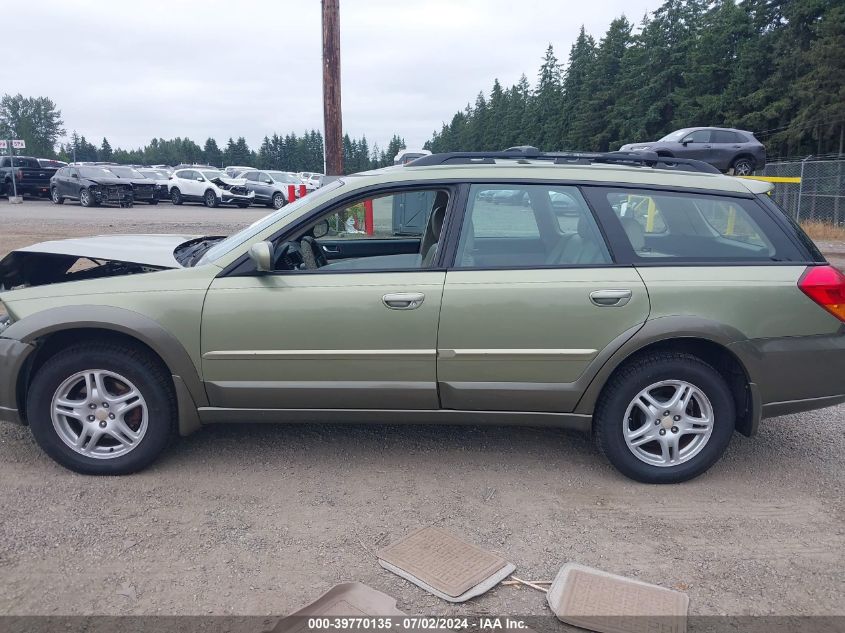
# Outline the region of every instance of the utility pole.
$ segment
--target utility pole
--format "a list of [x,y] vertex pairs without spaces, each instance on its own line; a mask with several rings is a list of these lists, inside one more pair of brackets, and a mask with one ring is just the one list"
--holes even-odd
[[339,0],[322,0],[323,76],[324,128],[326,175],[343,175],[342,117],[341,112],[340,44]]

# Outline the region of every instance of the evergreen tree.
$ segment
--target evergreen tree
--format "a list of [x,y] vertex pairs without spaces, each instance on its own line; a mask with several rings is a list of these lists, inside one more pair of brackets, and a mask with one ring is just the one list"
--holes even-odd
[[203,149],[203,161],[207,164],[220,167],[222,166],[223,156],[222,152],[219,148],[215,139],[209,137],[205,142]]
[[108,162],[113,160],[113,152],[108,140],[104,137],[101,144],[98,155],[99,160],[102,161]]

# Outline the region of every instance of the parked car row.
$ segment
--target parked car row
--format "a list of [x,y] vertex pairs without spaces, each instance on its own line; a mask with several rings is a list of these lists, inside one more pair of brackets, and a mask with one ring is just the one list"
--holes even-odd
[[63,204],[65,200],[76,200],[85,207],[107,204],[130,206],[139,201],[153,205],[162,200],[168,200],[177,206],[187,202],[197,202],[212,208],[224,205],[232,205],[245,208],[255,203],[278,209],[317,187],[312,181],[305,181],[294,173],[274,170],[260,170],[252,168],[228,168],[224,171],[214,167],[199,165],[181,166],[172,171],[166,166],[149,167],[121,165],[110,163],[75,163],[56,169],[37,169],[24,166],[22,157],[15,157],[16,170],[26,176],[17,180],[27,187],[27,193],[49,194],[54,203]]

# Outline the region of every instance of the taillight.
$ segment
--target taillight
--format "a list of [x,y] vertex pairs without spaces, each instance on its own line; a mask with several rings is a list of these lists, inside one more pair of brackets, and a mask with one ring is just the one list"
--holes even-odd
[[831,266],[818,266],[807,269],[798,282],[798,287],[816,303],[841,320],[845,323],[845,275],[837,269]]

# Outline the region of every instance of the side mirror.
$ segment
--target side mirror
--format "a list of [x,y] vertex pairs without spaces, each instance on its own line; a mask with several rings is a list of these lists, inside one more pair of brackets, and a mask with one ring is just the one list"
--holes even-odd
[[249,250],[249,256],[255,264],[258,272],[271,272],[273,269],[273,246],[271,242],[267,241],[262,241],[252,245]]
[[204,181],[204,178],[202,176],[198,176],[196,179],[197,181],[202,182]]
[[266,184],[273,184],[273,180],[268,178],[269,179],[265,179],[264,182]]
[[327,235],[329,231],[329,225],[327,220],[323,219],[315,225],[312,231],[314,237],[319,238],[323,237]]

